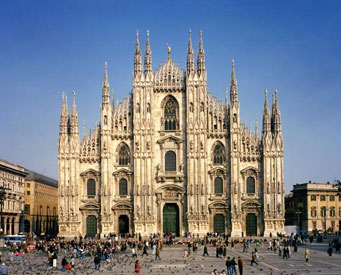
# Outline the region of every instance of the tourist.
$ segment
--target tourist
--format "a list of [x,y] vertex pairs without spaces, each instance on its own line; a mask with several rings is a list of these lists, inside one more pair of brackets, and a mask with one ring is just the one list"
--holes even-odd
[[21,254],[22,258],[22,261],[25,261],[25,258],[26,254],[24,250]]
[[327,252],[329,256],[329,258],[332,258],[333,250],[333,249],[330,245],[327,251]]
[[235,260],[235,258],[234,256],[230,262],[230,266],[231,274],[233,275],[237,275],[236,266],[237,264]]
[[184,263],[187,264],[188,254],[188,250],[185,249],[184,252]]
[[139,260],[136,260],[135,265],[135,275],[140,275],[141,273],[141,268],[139,262]]
[[15,261],[18,261],[19,253],[17,249],[14,254],[15,258]]
[[226,266],[226,268],[228,275],[231,275],[231,261],[229,256],[228,256],[225,264]]
[[94,259],[95,266],[95,270],[100,270],[100,264],[101,260],[99,254],[96,254],[95,258]]
[[226,271],[224,270],[223,269],[220,275],[226,275]]
[[73,255],[71,255],[71,262],[70,263],[71,271],[74,271],[75,263],[75,259]]
[[161,248],[157,247],[155,253],[155,260],[161,260],[160,255],[160,249]]
[[211,273],[210,275],[219,275],[218,272],[217,268],[216,270],[215,268]]
[[66,266],[68,263],[66,259],[66,258],[65,256],[62,260],[61,265],[62,263],[62,268],[61,269],[62,271],[66,271]]
[[238,264],[239,274],[242,275],[243,275],[243,271],[244,263],[243,259],[240,257],[238,257]]
[[205,243],[204,248],[203,256],[209,256],[207,246]]
[[147,248],[147,243],[148,243],[147,241],[145,245],[143,245],[143,251],[142,256],[147,255],[148,257]]
[[252,256],[251,261],[251,267],[253,264],[254,263],[258,265],[257,261],[256,260],[256,256],[254,252],[252,252],[252,254],[251,258]]
[[307,263],[309,260],[310,255],[310,251],[307,247],[305,250],[305,259]]
[[0,271],[1,275],[7,275],[8,273],[8,268],[5,263],[2,263],[1,268],[0,266]]

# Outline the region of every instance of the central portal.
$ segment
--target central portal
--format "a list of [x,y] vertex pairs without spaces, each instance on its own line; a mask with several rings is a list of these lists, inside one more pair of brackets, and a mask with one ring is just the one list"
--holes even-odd
[[176,236],[179,236],[179,209],[177,204],[173,203],[166,203],[163,209],[163,233],[167,233],[167,232],[176,234]]

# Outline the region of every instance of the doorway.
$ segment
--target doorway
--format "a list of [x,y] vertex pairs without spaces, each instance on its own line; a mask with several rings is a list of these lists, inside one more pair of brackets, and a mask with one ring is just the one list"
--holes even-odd
[[129,233],[129,219],[127,215],[123,215],[119,216],[119,223],[118,221],[119,227],[119,234],[122,234]]
[[97,232],[97,218],[95,216],[91,215],[92,216],[88,216],[86,220],[86,233],[87,237],[92,237],[92,238],[96,236]]
[[255,214],[253,213],[248,213],[246,217],[246,235],[249,236],[257,236],[257,218]]
[[179,208],[177,204],[171,203],[166,203],[163,209],[163,233],[173,233],[177,236],[179,236],[180,229],[179,226]]

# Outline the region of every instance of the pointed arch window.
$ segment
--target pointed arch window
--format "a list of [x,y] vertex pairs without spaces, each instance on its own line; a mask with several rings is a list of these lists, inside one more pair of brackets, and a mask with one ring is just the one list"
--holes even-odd
[[123,178],[121,180],[120,178],[119,185],[119,195],[125,196],[128,195],[128,187],[127,180]]
[[96,184],[94,179],[89,179],[87,182],[87,196],[90,197],[94,197],[96,194]]
[[124,166],[129,165],[130,161],[130,153],[127,145],[126,144],[122,144],[119,150],[119,154],[118,152],[119,157],[118,161],[119,165],[120,165]]
[[172,151],[167,151],[165,155],[165,171],[176,171],[176,153]]
[[247,193],[250,194],[254,194],[255,192],[255,179],[252,177],[248,177],[247,180]]
[[216,177],[214,181],[214,191],[216,195],[222,195],[223,191],[223,181],[221,177]]
[[178,109],[179,107],[177,102],[175,98],[171,96],[166,97],[166,101],[164,107],[164,129],[168,131],[172,131],[177,130],[178,126]]
[[226,159],[225,150],[224,146],[221,144],[219,143],[215,145],[213,152],[213,163],[218,165],[221,164],[225,163]]

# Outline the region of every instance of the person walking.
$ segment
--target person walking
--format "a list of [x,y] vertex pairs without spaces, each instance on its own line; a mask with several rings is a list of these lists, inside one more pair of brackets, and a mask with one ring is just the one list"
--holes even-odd
[[142,256],[145,255],[149,256],[148,255],[147,250],[147,246],[146,243],[143,247],[143,251]]
[[259,265],[258,264],[256,260],[256,256],[254,252],[252,252],[251,265],[252,267],[254,262],[255,264]]
[[184,263],[187,264],[188,254],[188,250],[185,249],[184,252]]
[[237,264],[235,260],[235,258],[234,256],[230,262],[230,266],[231,274],[233,275],[237,275],[236,266]]
[[142,274],[141,273],[141,268],[139,262],[139,260],[136,260],[135,265],[135,273],[133,274],[138,275]]
[[333,250],[333,249],[330,245],[327,251],[327,252],[329,256],[329,258],[332,258]]
[[305,259],[307,263],[309,260],[310,255],[310,251],[307,247],[305,250]]
[[67,263],[66,257],[65,256],[62,260],[62,264],[61,262],[62,266],[61,270],[63,271],[66,271],[66,267]]
[[227,274],[230,275],[231,275],[231,262],[230,257],[227,257],[226,264],[225,262]]
[[208,251],[207,245],[205,243],[204,248],[203,256],[209,256]]
[[95,266],[95,270],[100,270],[100,264],[101,260],[98,254],[97,253],[94,259]]
[[240,257],[238,257],[238,264],[239,274],[242,275],[243,275],[243,271],[244,263],[243,259]]
[[161,260],[160,255],[160,249],[158,246],[155,251],[155,260]]

